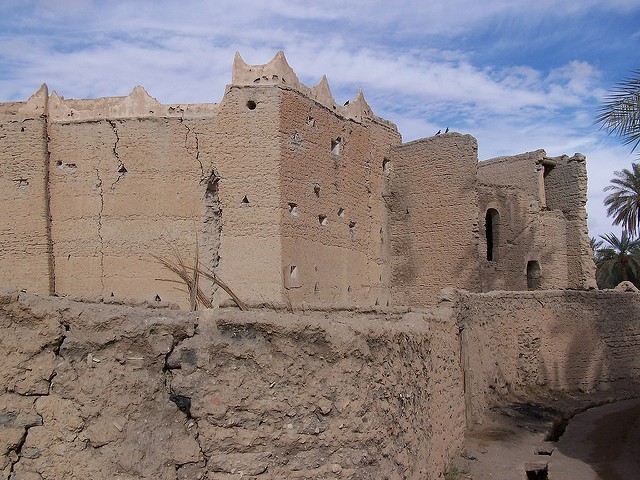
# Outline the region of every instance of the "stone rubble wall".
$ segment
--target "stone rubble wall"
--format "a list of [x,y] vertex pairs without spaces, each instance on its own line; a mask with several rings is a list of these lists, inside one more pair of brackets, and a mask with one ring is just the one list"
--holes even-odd
[[264,310],[243,313],[227,309],[193,313],[156,309],[142,309],[109,304],[88,304],[7,292],[0,297],[1,348],[4,353],[0,362],[0,466],[5,478],[38,479],[81,478],[162,479],[230,478],[408,478],[423,479],[440,478],[450,459],[461,448],[464,429],[462,377],[459,365],[457,333],[450,307],[431,312],[354,313],[350,312],[286,313]]

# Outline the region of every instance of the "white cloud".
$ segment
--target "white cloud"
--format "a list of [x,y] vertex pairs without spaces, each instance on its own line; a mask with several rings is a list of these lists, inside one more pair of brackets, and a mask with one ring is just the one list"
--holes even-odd
[[[139,83],[163,103],[219,101],[230,78],[234,51],[239,50],[248,63],[266,63],[281,48],[303,82],[312,87],[326,73],[338,102],[353,98],[360,86],[376,113],[397,123],[406,141],[432,134],[445,126],[478,137],[481,159],[543,148],[551,155],[580,151],[589,157],[591,227],[607,229],[608,222],[601,207],[602,189],[616,169],[625,168],[633,159],[625,148],[599,134],[593,124],[594,108],[603,94],[602,75],[606,60],[576,53],[583,42],[580,19],[632,12],[631,19],[637,18],[640,4],[637,0],[581,1],[542,0],[528,3],[499,0],[473,2],[460,0],[436,1],[328,0],[323,2],[249,1],[162,1],[150,2],[71,0],[57,1],[25,1],[0,4],[0,100],[25,100],[44,82],[64,96],[78,98],[127,94]],[[536,48],[546,52],[543,58],[529,57]],[[610,30],[612,41],[625,42],[616,31]]]

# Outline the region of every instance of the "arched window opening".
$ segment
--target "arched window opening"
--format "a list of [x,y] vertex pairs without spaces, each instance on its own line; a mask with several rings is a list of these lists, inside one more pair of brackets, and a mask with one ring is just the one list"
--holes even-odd
[[527,286],[528,290],[535,290],[540,289],[541,281],[541,269],[539,263],[536,261],[528,261],[527,266]]
[[486,241],[487,251],[487,261],[497,261],[497,250],[499,234],[499,212],[495,209],[491,208],[486,211],[485,224]]

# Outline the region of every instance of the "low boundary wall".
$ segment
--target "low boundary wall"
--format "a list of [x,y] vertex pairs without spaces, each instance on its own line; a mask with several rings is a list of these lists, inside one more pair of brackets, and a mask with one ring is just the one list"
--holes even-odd
[[193,313],[74,302],[10,293],[0,297],[1,348],[5,354],[0,361],[0,466],[10,478],[160,478],[164,479],[225,478],[439,478],[451,458],[462,446],[464,427],[462,379],[458,363],[456,329],[450,308],[426,313],[376,313],[328,312],[281,314],[271,311],[240,312],[222,309]]
[[533,398],[544,391],[590,392],[638,382],[640,374],[640,294],[617,292],[499,292],[476,294],[445,290],[438,307],[430,310],[342,311],[280,313],[272,310],[239,311],[228,309],[189,312],[86,303],[7,292],[0,294],[0,346],[4,354],[0,360],[0,469],[6,478],[42,479],[67,478],[261,478],[345,478],[440,479],[453,456],[462,448],[465,429],[481,422],[487,408],[518,396]]

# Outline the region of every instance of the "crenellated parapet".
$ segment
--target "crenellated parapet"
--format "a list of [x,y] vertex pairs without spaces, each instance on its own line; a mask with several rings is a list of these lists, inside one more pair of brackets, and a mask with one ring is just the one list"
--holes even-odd
[[142,86],[136,86],[128,96],[106,97],[94,99],[65,99],[54,91],[49,97],[47,110],[50,122],[67,122],[88,121],[104,119],[159,117],[181,117],[186,118],[194,116],[210,116],[216,112],[218,105],[213,103],[195,104],[178,104],[174,105],[162,104],[156,99],[148,94]]
[[373,114],[372,109],[366,101],[361,89],[353,100],[348,101],[343,105],[338,105],[333,97],[326,74],[322,77],[318,84],[310,88],[300,82],[294,71],[287,62],[284,52],[279,51],[270,62],[260,65],[251,65],[246,63],[237,51],[235,55],[232,72],[232,86],[276,86],[295,90],[312,99],[338,115],[360,123],[366,120],[373,121],[393,129],[397,130],[395,124]]

